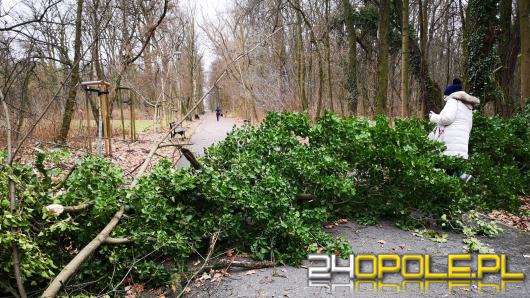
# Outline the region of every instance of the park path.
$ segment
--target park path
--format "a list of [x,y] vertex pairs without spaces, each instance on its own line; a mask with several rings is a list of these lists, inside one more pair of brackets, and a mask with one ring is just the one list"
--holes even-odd
[[[215,113],[210,112],[201,116],[200,122],[193,133],[190,140],[191,145],[186,147],[196,156],[202,156],[204,153],[204,149],[218,142],[223,140],[226,136],[234,127],[243,124],[240,120],[228,117],[222,117],[218,123]],[[178,168],[190,166],[189,162],[184,158],[180,158],[177,164]]]

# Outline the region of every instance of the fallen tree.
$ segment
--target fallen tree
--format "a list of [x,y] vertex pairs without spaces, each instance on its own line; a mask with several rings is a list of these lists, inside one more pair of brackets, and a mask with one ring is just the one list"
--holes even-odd
[[[393,129],[383,117],[373,122],[352,117],[341,118],[329,113],[313,124],[305,114],[270,113],[261,126],[245,126],[229,134],[224,141],[209,148],[199,160],[202,169],[175,169],[171,161],[162,159],[149,173],[138,178],[133,186],[127,185],[122,172],[102,157],[88,156],[79,161],[60,193],[48,193],[54,186],[51,181],[68,173],[43,166],[63,153],[52,151],[36,158],[43,173],[36,174],[31,167],[14,164],[17,175],[11,175],[24,195],[21,214],[0,214],[1,222],[15,223],[20,232],[18,239],[28,242],[23,247],[24,275],[41,285],[52,278],[51,274],[58,266],[64,267],[56,278],[59,282],[44,295],[52,295],[63,287],[70,295],[78,290],[71,285],[95,281],[89,290],[99,291],[110,283],[132,277],[136,281],[150,281],[151,285],[172,279],[173,275],[188,276],[198,268],[186,266],[191,258],[196,259],[209,250],[212,234],[217,232],[215,250],[247,253],[256,260],[244,263],[212,259],[204,265],[203,270],[229,267],[254,268],[281,263],[298,264],[311,252],[349,253],[349,244],[322,231],[322,225],[344,217],[364,223],[390,218],[406,229],[420,227],[428,222],[437,222],[458,230],[462,228],[462,215],[473,209],[484,211],[494,208],[517,210],[517,197],[528,180],[528,124],[530,113],[520,115],[509,121],[476,116],[477,133],[472,136],[472,157],[467,164],[440,155],[443,145],[426,140],[427,126],[418,120],[398,121]],[[44,208],[52,203],[67,206],[90,205],[75,212],[48,215]],[[462,183],[457,177],[446,175],[446,170],[471,172],[480,183]],[[0,233],[0,243],[12,246],[11,225]],[[7,193],[8,187],[5,162],[0,173],[0,192]],[[469,249],[484,249],[475,238],[469,238]],[[477,234],[497,230],[478,225]],[[488,138],[492,133],[496,135],[495,150]],[[2,261],[10,261],[10,254],[0,254]],[[39,234],[34,233],[33,226],[40,227]]]
[[[61,288],[65,283],[78,269],[81,264],[103,243],[110,234],[124,213],[124,205],[121,205],[119,209],[114,215],[111,220],[99,234],[73,259],[63,269],[54,279],[43,293],[42,297],[55,297]],[[204,93],[202,97],[198,99],[185,115],[174,125],[174,129],[169,131],[155,144],[154,144],[135,177],[130,185],[130,189],[134,189],[140,179],[144,174],[154,155],[159,148],[172,133],[172,131],[178,127],[202,104],[204,100],[212,91],[216,87],[218,82],[226,75],[229,68],[238,61],[251,53],[261,45],[258,43],[245,52],[237,56],[224,70],[218,77],[208,91]],[[267,36],[266,40],[279,31],[277,30]],[[167,0],[165,3],[164,15],[167,8]],[[127,198],[130,197],[131,192],[127,192]],[[200,166],[198,162],[193,166]],[[142,52],[145,47],[145,43],[142,50]],[[191,155],[192,160],[195,158]],[[134,58],[138,58],[139,54]]]

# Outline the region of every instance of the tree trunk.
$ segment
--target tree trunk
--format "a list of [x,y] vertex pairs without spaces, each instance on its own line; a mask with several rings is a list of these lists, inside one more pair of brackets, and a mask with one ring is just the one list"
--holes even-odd
[[511,45],[510,41],[511,37],[511,33],[512,21],[511,17],[512,11],[512,0],[501,0],[500,5],[500,19],[499,50],[499,57],[501,62],[502,68],[498,73],[497,77],[503,94],[502,100],[498,98],[495,103],[495,114],[505,116],[509,114],[511,103],[510,95],[511,85],[511,78],[513,78],[513,71],[510,73],[509,60]]
[[[421,71],[421,53],[420,46],[417,39],[413,36],[409,35],[409,45],[410,63],[409,68],[411,75],[419,81],[423,79],[425,81],[426,89],[425,102],[429,103],[436,111],[440,110],[442,102],[441,97],[441,91],[439,87],[429,75],[428,66],[424,65],[423,74]],[[394,3],[396,13],[398,17],[392,25],[402,31],[402,4],[401,0],[395,0]],[[424,116],[426,114],[419,114]]]
[[319,83],[318,88],[317,108],[316,117],[317,119],[320,118],[322,111],[322,106],[323,84],[324,77],[323,72],[322,58],[320,53],[319,50],[317,50],[318,68]]
[[[328,93],[328,97],[330,104],[330,111],[332,112],[336,111],[334,109],[333,95],[332,86],[331,62],[331,50],[330,39],[329,24],[329,20],[330,0],[326,0],[325,5],[325,9],[326,31],[325,39],[326,53],[327,75],[327,82],[328,84],[327,89]],[[340,105],[340,100],[339,103]]]
[[347,87],[350,97],[350,109],[354,114],[357,110],[357,106],[358,102],[357,97],[358,91],[356,78],[357,64],[357,45],[355,28],[354,24],[353,15],[354,11],[349,0],[342,0],[343,10],[345,23],[348,36],[348,61],[347,66],[348,68],[346,72],[347,80]]
[[520,29],[521,51],[521,92],[520,105],[522,110],[529,101],[530,93],[530,23],[529,19],[530,9],[530,1],[526,0],[519,0]]
[[302,20],[301,11],[300,0],[295,0],[295,6],[296,24],[295,22],[296,29],[296,50],[298,82],[298,96],[302,106],[302,110],[307,110],[309,107],[308,101],[306,96],[305,85],[305,57],[303,41],[302,28]]
[[17,113],[17,119],[15,135],[15,139],[18,139],[26,116],[26,111],[28,111],[29,103],[28,92],[29,86],[29,82],[33,71],[36,66],[36,63],[32,63],[24,78],[22,82],[21,88],[20,109]]
[[464,36],[463,78],[465,88],[468,92],[481,99],[481,104],[492,101],[496,101],[502,99],[502,91],[493,77],[494,70],[498,67],[499,61],[496,51],[496,44],[497,36],[496,32],[497,22],[497,5],[500,0],[469,0],[466,12],[466,19],[467,25],[465,29]]
[[420,83],[420,107],[419,107],[423,114],[427,113],[431,111],[435,110],[433,106],[427,99],[426,73],[427,65],[427,25],[426,6],[423,2],[423,0],[418,0],[418,5],[420,29],[420,75],[419,79]]
[[390,9],[389,0],[381,0],[379,8],[379,17],[378,32],[379,44],[378,67],[378,83],[376,97],[376,114],[384,114],[387,109],[386,105],[387,103],[388,77],[388,71],[389,67],[388,65],[389,53]]
[[409,115],[409,58],[410,55],[409,50],[409,5],[408,0],[403,0],[402,11],[402,58],[401,81],[401,102],[402,100],[401,111],[402,117],[407,118]]
[[74,57],[73,61],[71,65],[72,69],[71,77],[69,83],[68,97],[67,97],[64,109],[64,113],[61,127],[60,132],[58,138],[57,138],[59,142],[64,143],[67,138],[74,110],[76,100],[78,84],[80,79],[79,69],[79,65],[81,57],[81,28],[82,18],[83,0],[77,0],[76,19],[75,30],[74,53]]
[[275,26],[281,31],[276,34],[274,39],[275,49],[277,57],[277,65],[279,77],[278,80],[279,80],[280,100],[285,103],[288,89],[288,82],[287,61],[287,57],[285,45],[284,22],[281,7],[281,0],[276,0],[275,7],[276,5],[278,9],[276,18],[277,20]]

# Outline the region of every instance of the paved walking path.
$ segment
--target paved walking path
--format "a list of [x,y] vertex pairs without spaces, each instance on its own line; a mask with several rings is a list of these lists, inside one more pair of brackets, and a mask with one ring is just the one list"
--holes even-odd
[[[195,130],[190,140],[191,146],[185,146],[197,156],[203,156],[205,148],[224,139],[229,132],[236,126],[240,125],[242,121],[232,118],[221,117],[219,123],[216,119],[215,113],[207,113],[201,116],[200,123]],[[190,164],[183,156],[176,165],[179,167],[188,167]]]
[[[341,274],[334,278],[335,286],[309,286],[307,266],[311,265],[306,260],[303,267],[281,266],[274,268],[256,270],[250,274],[248,271],[236,271],[216,282],[210,282],[199,288],[193,287],[190,297],[350,297],[354,296],[369,297],[529,297],[530,285],[528,278],[530,271],[530,234],[506,227],[505,232],[497,238],[478,237],[495,250],[495,254],[505,254],[510,272],[524,272],[526,279],[523,283],[506,283],[504,291],[497,292],[495,286],[484,286],[479,289],[476,279],[468,284],[459,282],[435,282],[419,284],[411,283],[404,285],[399,274],[393,274],[385,277],[384,282],[375,285],[368,283],[360,283],[358,289],[355,283],[349,282],[347,274]],[[427,254],[431,256],[431,272],[447,272],[447,254],[463,254],[462,234],[450,233],[446,243],[438,243],[415,236],[412,232],[399,229],[392,223],[384,221],[374,226],[362,226],[352,223],[337,226],[332,233],[346,238],[352,246],[354,254]],[[487,277],[483,283],[501,286],[500,275],[496,274]],[[476,273],[476,254],[472,262],[455,263],[459,266],[471,266]],[[411,263],[410,272],[418,272],[418,266]],[[362,272],[371,272],[371,266],[363,266]],[[347,262],[342,262],[340,266],[348,266]],[[322,262],[315,266],[323,266]]]

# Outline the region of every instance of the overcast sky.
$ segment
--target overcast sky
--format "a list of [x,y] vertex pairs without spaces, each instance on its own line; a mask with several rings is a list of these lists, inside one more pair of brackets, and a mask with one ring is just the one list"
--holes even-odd
[[[231,6],[232,0],[179,0],[184,7],[190,7],[195,5],[197,13],[196,20],[198,24],[203,25],[207,22],[212,22],[220,15],[227,13]],[[215,59],[215,55],[211,49],[212,47],[208,39],[202,30],[197,25],[197,31],[199,35],[199,49],[204,55],[204,63],[206,73],[211,69],[211,65]]]

